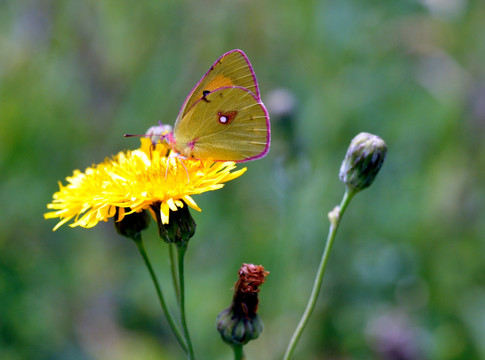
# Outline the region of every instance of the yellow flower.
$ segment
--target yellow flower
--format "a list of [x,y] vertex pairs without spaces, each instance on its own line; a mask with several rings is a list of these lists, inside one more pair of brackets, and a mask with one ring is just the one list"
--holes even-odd
[[79,226],[89,228],[116,215],[117,208],[119,209],[118,222],[127,214],[146,210],[153,211],[151,205],[160,204],[160,215],[163,224],[168,224],[170,210],[175,211],[186,204],[197,211],[202,211],[192,199],[192,195],[222,188],[224,183],[239,177],[245,172],[246,168],[235,171],[237,165],[233,162],[218,162],[188,159],[168,156],[170,151],[166,144],[152,145],[151,139],[143,138],[141,148],[133,151],[120,152],[111,159],[106,159],[103,163],[87,168],[84,173],[75,169],[73,176],[65,178],[69,184],[65,186],[59,183],[60,190],[54,194],[52,203],[46,206],[53,211],[44,214],[45,219],[57,218],[61,219],[54,230],[74,218],[71,227]]

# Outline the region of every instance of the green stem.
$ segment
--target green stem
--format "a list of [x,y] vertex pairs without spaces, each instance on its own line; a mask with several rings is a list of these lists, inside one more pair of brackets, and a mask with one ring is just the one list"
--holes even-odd
[[187,247],[187,243],[177,244],[178,256],[178,275],[180,290],[179,305],[182,328],[188,348],[188,359],[191,360],[195,359],[194,352],[188,329],[186,320],[185,305],[185,296],[184,273],[184,258]]
[[168,308],[163,295],[162,290],[152,266],[147,255],[144,245],[142,241],[141,236],[136,237],[135,242],[149,272],[152,280],[156,289],[160,304],[171,329],[180,345],[186,353],[188,350],[187,345],[182,334],[176,325],[172,316]]
[[330,222],[329,234],[328,235],[327,240],[317,273],[313,287],[308,303],[303,315],[290,341],[283,359],[288,360],[292,354],[306,326],[315,307],[321,287],[330,252],[335,238],[340,221],[349,203],[356,192],[352,188],[347,188],[340,205],[335,213],[329,214]]
[[180,305],[180,292],[179,281],[178,277],[176,260],[175,253],[175,245],[173,244],[169,244],[169,251],[170,265],[174,289],[178,305],[179,303]]
[[245,358],[243,350],[243,345],[232,345],[232,347],[234,351],[234,360],[244,360]]

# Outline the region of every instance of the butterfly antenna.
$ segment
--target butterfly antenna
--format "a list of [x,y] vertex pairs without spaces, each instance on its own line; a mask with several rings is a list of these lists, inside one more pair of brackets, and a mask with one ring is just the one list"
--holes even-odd
[[173,128],[169,125],[164,125],[159,122],[159,125],[150,127],[145,134],[124,134],[124,137],[145,137],[151,139],[153,146],[160,142],[165,142],[168,144]]

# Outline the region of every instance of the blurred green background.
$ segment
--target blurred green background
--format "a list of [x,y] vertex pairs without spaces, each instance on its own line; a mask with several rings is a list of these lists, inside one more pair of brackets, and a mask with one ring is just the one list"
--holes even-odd
[[[243,261],[263,265],[271,272],[260,293],[260,313],[266,326],[260,338],[245,347],[249,359],[279,359],[304,308],[327,233],[327,214],[340,200],[344,190],[337,173],[351,138],[361,131],[375,133],[388,142],[389,154],[375,184],[355,197],[344,218],[331,257],[316,311],[295,353],[294,359],[485,359],[485,186],[485,2],[481,0],[429,0],[413,1],[303,0],[97,1],[4,1],[0,1],[0,297],[0,358],[4,360],[39,359],[184,359],[162,316],[149,276],[133,243],[114,232],[112,221],[89,229],[63,227],[52,233],[56,221],[42,219],[60,180],[122,150],[138,148],[138,140],[122,138],[125,133],[140,134],[159,121],[172,124],[187,93],[221,54],[236,47],[244,50],[254,66],[272,121],[272,146],[267,158],[247,164],[248,172],[219,191],[193,197],[204,211],[193,213],[199,228],[188,249],[186,275],[189,324],[199,359],[231,359],[232,354],[215,329],[215,316],[230,303],[238,269]],[[167,291],[169,287],[167,246],[158,239],[154,222],[145,234],[146,246]],[[176,304],[168,291],[171,307]]]

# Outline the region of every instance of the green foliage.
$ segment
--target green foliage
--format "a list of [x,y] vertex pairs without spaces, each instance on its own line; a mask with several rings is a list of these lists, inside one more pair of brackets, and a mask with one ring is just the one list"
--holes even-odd
[[[390,346],[405,353],[403,359],[485,359],[483,336],[485,320],[484,256],[485,134],[485,1],[447,1],[243,1],[0,1],[0,195],[2,206],[0,226],[0,358],[4,360],[42,359],[183,359],[181,352],[162,317],[150,279],[133,243],[116,234],[112,224],[102,224],[93,229],[71,229],[65,225],[53,234],[54,221],[44,221],[42,216],[60,180],[123,149],[138,148],[138,140],[122,138],[125,133],[140,134],[157,122],[172,124],[186,95],[217,57],[234,47],[244,49],[254,66],[272,120],[273,142],[268,157],[248,164],[249,172],[221,190],[196,197],[203,213],[193,213],[198,228],[186,255],[187,316],[196,351],[201,359],[230,359],[232,350],[221,342],[214,325],[217,314],[230,304],[236,273],[242,262],[261,264],[271,273],[261,291],[259,313],[266,327],[258,340],[250,343],[245,350],[249,359],[279,359],[306,304],[328,228],[327,215],[345,191],[337,176],[350,139],[363,130],[381,136],[389,147],[388,157],[373,185],[357,195],[346,213],[334,246],[319,303],[294,357],[298,359],[376,359]],[[160,242],[154,221],[144,234],[147,249],[166,288],[170,286],[166,244]],[[283,87],[295,104],[290,110],[280,106]]]

